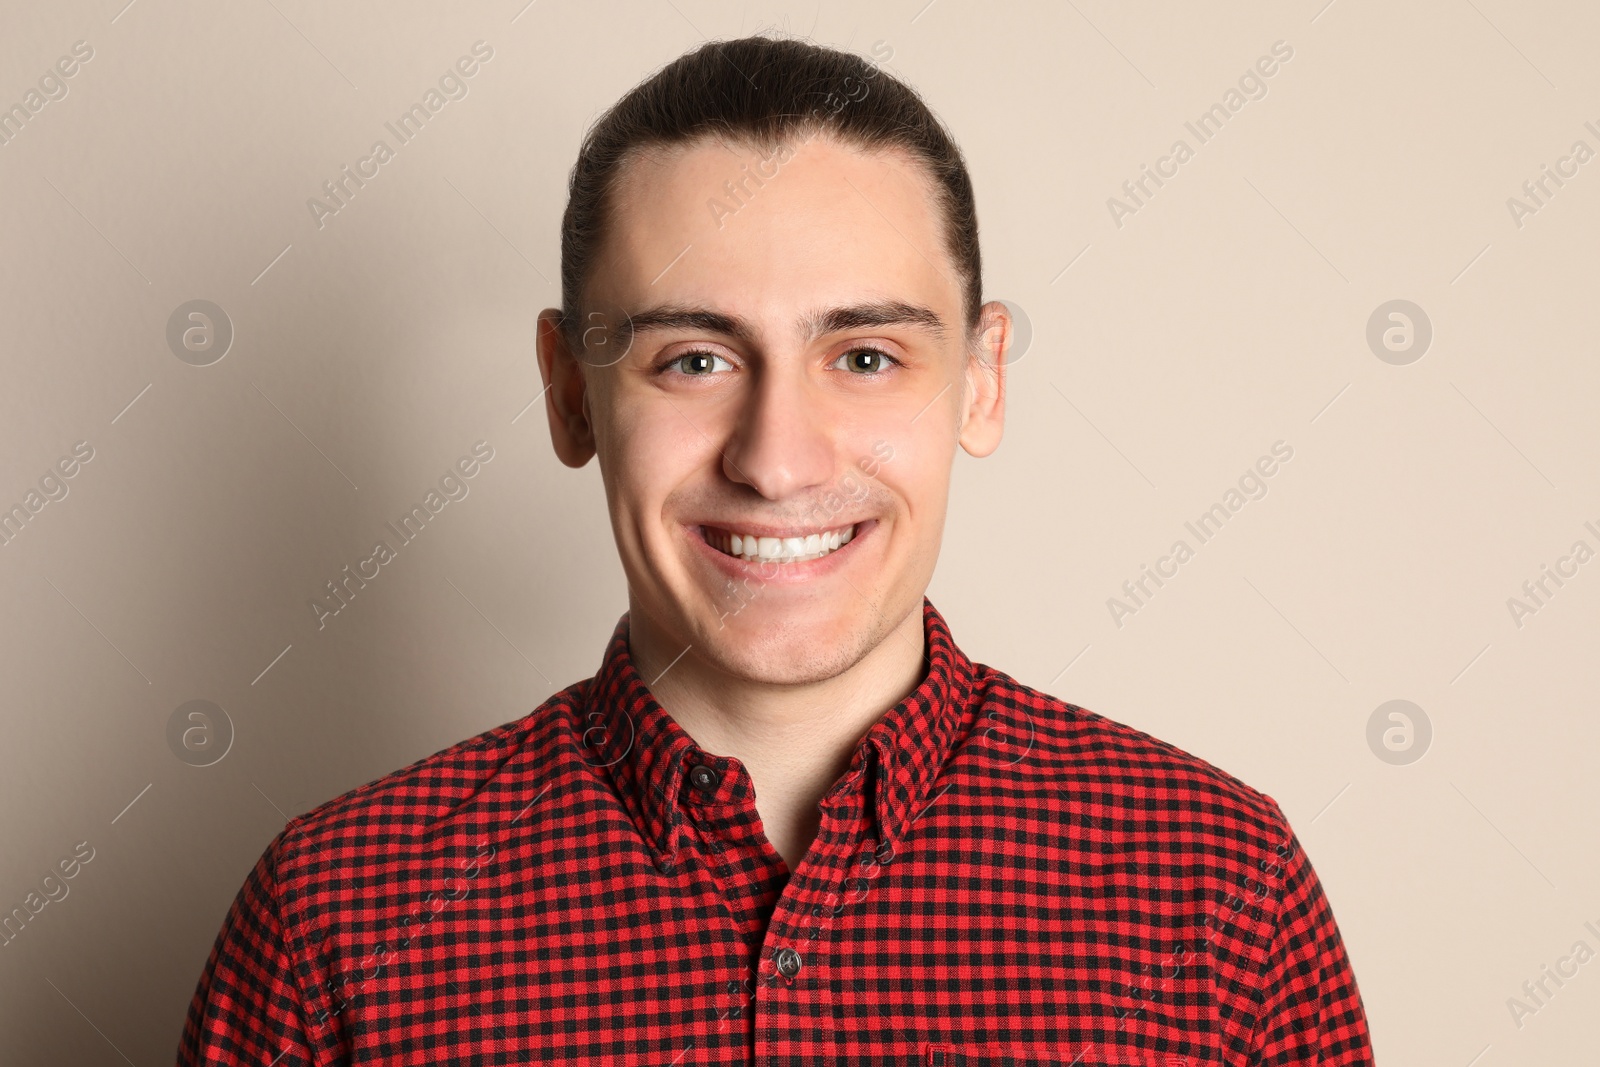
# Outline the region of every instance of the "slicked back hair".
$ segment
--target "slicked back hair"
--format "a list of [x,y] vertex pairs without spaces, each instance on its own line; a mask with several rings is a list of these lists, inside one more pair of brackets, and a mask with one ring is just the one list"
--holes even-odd
[[947,250],[960,278],[966,329],[975,332],[981,303],[981,265],[974,195],[965,162],[953,138],[914,89],[862,56],[800,40],[754,36],[707,43],[675,60],[633,88],[599,118],[587,132],[571,174],[561,236],[562,318],[569,344],[580,349],[580,302],[605,237],[612,194],[630,159],[641,150],[687,144],[708,136],[768,149],[825,134],[860,150],[902,149],[925,168],[936,190]]

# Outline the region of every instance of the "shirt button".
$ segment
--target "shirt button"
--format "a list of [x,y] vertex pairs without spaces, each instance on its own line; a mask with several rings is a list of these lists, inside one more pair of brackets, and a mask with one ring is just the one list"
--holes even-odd
[[715,792],[720,782],[720,775],[711,767],[704,765],[694,765],[689,772],[689,780],[696,789],[706,793]]
[[792,979],[798,974],[802,967],[802,960],[799,954],[791,948],[786,947],[779,950],[774,957],[776,969],[783,977]]

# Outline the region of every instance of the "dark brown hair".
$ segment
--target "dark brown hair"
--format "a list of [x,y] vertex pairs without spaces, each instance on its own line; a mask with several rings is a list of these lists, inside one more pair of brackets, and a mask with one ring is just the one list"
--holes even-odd
[[797,136],[824,132],[851,146],[870,150],[901,148],[922,164],[933,181],[945,224],[947,249],[960,276],[967,329],[975,330],[981,303],[981,267],[974,195],[965,162],[953,138],[916,91],[865,57],[799,40],[755,36],[707,43],[675,60],[632,89],[600,117],[587,132],[571,174],[561,236],[562,316],[568,339],[576,345],[581,295],[605,236],[609,199],[626,163],[637,150],[683,144],[709,135],[770,148]]

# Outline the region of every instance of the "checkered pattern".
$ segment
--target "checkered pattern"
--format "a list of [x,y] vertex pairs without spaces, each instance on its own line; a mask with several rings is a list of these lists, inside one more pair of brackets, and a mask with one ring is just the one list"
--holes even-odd
[[1365,1012],[1334,920],[1309,862],[1275,802],[1199,759],[1137,731],[1035,691],[961,654],[935,608],[924,600],[926,679],[864,734],[848,770],[823,798],[820,834],[793,874],[761,833],[751,781],[739,760],[704,752],[652,698],[629,659],[624,615],[596,677],[574,685],[523,718],[437,754],[295,819],[265,852],[231,909],[190,1007],[179,1064],[727,1064],[1160,1065],[1370,1065]]

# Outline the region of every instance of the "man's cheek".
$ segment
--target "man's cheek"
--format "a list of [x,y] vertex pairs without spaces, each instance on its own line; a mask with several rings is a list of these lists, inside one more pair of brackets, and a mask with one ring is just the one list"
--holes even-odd
[[861,456],[857,462],[858,468],[870,478],[876,478],[884,463],[893,459],[894,451],[892,444],[886,440],[880,439],[874,442],[869,452]]

